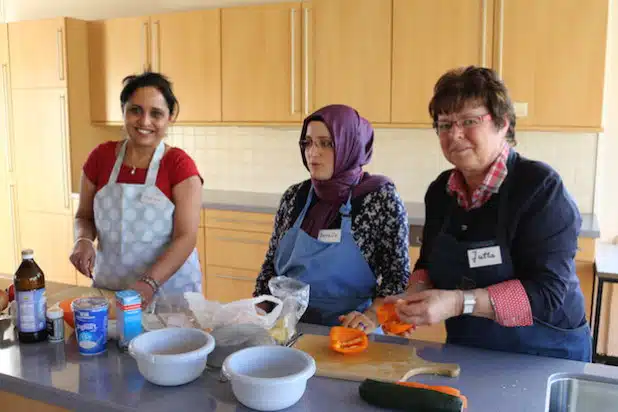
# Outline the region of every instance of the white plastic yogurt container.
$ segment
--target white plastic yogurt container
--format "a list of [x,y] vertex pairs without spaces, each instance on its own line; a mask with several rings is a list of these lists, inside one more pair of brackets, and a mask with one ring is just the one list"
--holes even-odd
[[74,315],[75,332],[76,334],[79,353],[83,355],[97,355],[103,353],[107,350],[107,335],[109,304],[108,300],[104,297],[86,297],[75,299],[71,304]]

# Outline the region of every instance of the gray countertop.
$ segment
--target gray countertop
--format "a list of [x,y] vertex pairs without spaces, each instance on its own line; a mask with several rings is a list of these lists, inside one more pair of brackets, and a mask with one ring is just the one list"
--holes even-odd
[[[275,214],[278,208],[279,202],[282,194],[238,191],[210,190],[204,190],[202,195],[203,207],[212,209]],[[415,226],[423,226],[425,218],[425,207],[423,202],[405,202],[410,225]],[[600,231],[597,217],[593,214],[582,214],[582,225],[580,237],[596,238],[600,237]]]
[[[217,372],[207,371],[195,381],[183,386],[171,388],[159,387],[145,381],[139,373],[135,362],[129,355],[119,352],[111,340],[105,354],[87,358],[78,354],[74,335],[68,336],[66,342],[58,344],[45,343],[21,345],[16,342],[13,328],[9,320],[0,320],[0,389],[72,410],[93,412],[102,411],[187,411],[192,410],[225,412],[249,410],[237,403],[228,383],[219,383]],[[618,367],[532,356],[496,352],[471,348],[372,335],[372,339],[414,346],[422,358],[432,361],[459,363],[462,372],[458,378],[447,378],[429,375],[417,376],[415,380],[431,384],[442,384],[459,388],[468,398],[468,411],[508,412],[543,411],[545,407],[548,377],[556,373],[588,374],[618,380]],[[316,377],[309,380],[306,392],[301,400],[286,411],[295,412],[322,411],[375,411],[380,410],[363,403],[358,394],[359,383]],[[324,334],[328,329],[311,325],[301,325],[305,332]]]
[[595,262],[597,275],[605,279],[611,279],[618,280],[618,245],[604,243],[600,243],[596,246],[595,253]]

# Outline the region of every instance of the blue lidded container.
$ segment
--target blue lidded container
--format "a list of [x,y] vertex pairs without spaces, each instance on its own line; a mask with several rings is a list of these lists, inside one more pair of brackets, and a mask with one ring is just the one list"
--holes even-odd
[[83,355],[97,355],[103,353],[107,350],[109,305],[108,300],[104,297],[86,297],[73,300],[71,305],[74,315],[75,331],[78,345],[79,353]]

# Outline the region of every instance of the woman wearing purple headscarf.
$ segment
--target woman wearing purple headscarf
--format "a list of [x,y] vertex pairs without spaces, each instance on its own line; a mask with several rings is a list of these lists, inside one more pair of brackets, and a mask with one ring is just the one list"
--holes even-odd
[[374,136],[372,125],[352,108],[344,105],[329,105],[305,118],[300,138],[301,158],[310,175],[310,179],[290,187],[283,195],[275,220],[274,230],[262,269],[257,279],[254,295],[269,294],[268,281],[274,276],[287,276],[310,284],[310,303],[301,321],[331,326],[342,325],[372,332],[379,327],[374,308],[386,297],[404,291],[409,275],[408,235],[409,231],[406,209],[392,181],[385,177],[364,172],[361,167],[368,164],[372,156]]

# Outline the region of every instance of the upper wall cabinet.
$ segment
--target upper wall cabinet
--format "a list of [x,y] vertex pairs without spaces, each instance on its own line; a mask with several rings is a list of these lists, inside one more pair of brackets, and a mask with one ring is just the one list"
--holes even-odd
[[329,104],[343,103],[354,107],[363,116],[374,122],[381,123],[390,123],[391,109],[391,49],[392,1],[358,0],[313,0],[307,4],[306,19],[308,26],[307,34],[310,52],[307,77],[309,76],[311,84],[308,97],[311,111]]
[[407,123],[422,126],[430,127],[431,121],[428,111],[428,104],[433,94],[433,86],[440,76],[448,70],[458,67],[470,65],[478,65],[487,66],[491,61],[491,50],[493,14],[492,10],[493,2],[482,0],[393,0],[393,28],[392,123]]
[[160,72],[169,77],[180,104],[178,122],[195,123],[221,120],[220,23],[220,9],[202,11],[175,13],[147,17],[123,18],[91,22],[89,27],[91,89],[91,105],[92,121],[99,123],[115,124],[123,121],[120,103],[120,93],[123,87],[122,80],[127,76],[150,70]]
[[605,56],[608,16],[608,0],[501,0],[496,2],[496,23],[494,66],[502,76],[516,105],[518,116],[518,125],[530,129],[601,129],[605,63]]
[[9,24],[10,60],[12,69],[11,84],[13,89],[54,88],[66,87],[67,80],[66,26],[66,22],[64,18],[33,21],[25,21]]
[[301,107],[303,92],[303,84],[301,80],[302,53],[301,44],[302,33],[301,4],[297,2],[250,7],[226,8],[222,10],[222,111],[223,121],[232,122],[297,122],[301,120],[303,111]]
[[163,73],[172,81],[175,94],[180,104],[180,111],[177,121],[195,123],[221,120],[221,65],[220,52],[221,46],[220,9],[212,10],[168,14],[151,16],[151,70]]
[[126,76],[140,73],[148,69],[149,57],[149,20],[147,17],[123,18],[89,22],[89,29],[91,110],[92,121],[98,123],[120,123],[122,119],[120,100],[120,93],[123,86],[122,81]]

